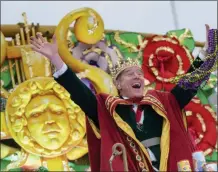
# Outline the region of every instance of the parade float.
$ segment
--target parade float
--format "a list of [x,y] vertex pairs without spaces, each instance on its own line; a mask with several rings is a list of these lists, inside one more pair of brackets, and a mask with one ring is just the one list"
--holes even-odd
[[[102,93],[107,93],[113,95],[118,94],[108,70],[109,67],[114,65],[119,59],[124,58],[137,59],[142,66],[146,83],[145,92],[150,89],[170,91],[176,85],[174,81],[175,78],[186,73],[194,60],[192,53],[195,47],[203,47],[204,43],[195,41],[190,30],[186,29],[168,31],[165,35],[140,33],[136,33],[125,31],[105,30],[103,20],[99,14],[94,10],[89,8],[82,8],[71,12],[62,19],[57,26],[42,26],[28,23],[26,13],[22,14],[24,22],[16,25],[1,25],[1,171],[9,170],[22,171],[28,170],[39,171],[84,171],[89,168],[88,149],[86,137],[85,116],[84,112],[71,100],[68,92],[53,79],[52,75],[55,71],[55,68],[48,59],[31,49],[30,44],[30,36],[35,36],[37,32],[41,33],[47,41],[52,42],[52,38],[55,33],[56,36],[60,55],[68,66],[74,71],[84,84],[92,90],[93,94]],[[196,97],[185,107],[188,131],[194,142],[198,150],[203,152],[206,159],[209,163],[217,162],[217,116],[215,110],[215,105],[210,103],[208,99],[211,95],[216,94],[215,89],[217,80],[215,75],[211,74],[210,78],[199,90]],[[52,142],[47,138],[55,136],[44,135],[49,129],[46,124],[50,124],[54,130],[60,133]],[[123,157],[125,162],[125,151],[123,148]],[[74,27],[69,26],[74,22]],[[48,108],[51,113],[46,113]],[[128,165],[124,163],[126,169]],[[61,129],[57,127],[61,125]],[[116,148],[112,149],[116,152]]]

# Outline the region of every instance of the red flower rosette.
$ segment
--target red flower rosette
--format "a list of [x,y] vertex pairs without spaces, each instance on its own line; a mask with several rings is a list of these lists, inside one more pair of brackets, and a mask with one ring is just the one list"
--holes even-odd
[[191,101],[185,108],[188,126],[189,133],[191,137],[194,141],[196,145],[197,149],[203,151],[205,155],[211,154],[214,148],[215,148],[217,139],[216,122],[216,114],[209,105],[205,105],[201,104],[201,100],[196,97],[191,100]]
[[173,78],[179,75],[184,74],[187,72],[191,65],[191,61],[193,61],[193,57],[188,50],[182,45],[179,42],[176,38],[172,38],[165,36],[160,36],[156,35],[146,40],[148,41],[143,51],[143,57],[142,68],[144,72],[144,77],[150,81],[152,83],[156,82],[156,89],[158,90],[163,89],[167,91],[169,91],[176,85],[172,83],[171,83]]

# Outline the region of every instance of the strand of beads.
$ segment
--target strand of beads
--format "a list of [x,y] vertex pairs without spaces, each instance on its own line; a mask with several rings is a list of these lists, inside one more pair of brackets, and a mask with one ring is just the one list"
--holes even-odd
[[218,45],[218,44],[217,40],[218,30],[216,29],[210,29],[208,35],[209,41],[208,43],[209,47],[207,50],[208,54],[206,58],[204,63],[199,68],[192,72],[184,75],[175,79],[177,79],[177,80],[173,82],[177,82],[179,86],[185,89],[196,89],[204,82],[206,83],[208,80],[212,71],[215,71],[217,66]]
[[176,78],[177,80],[173,82],[178,82],[178,85],[183,88],[186,89],[196,89],[204,82],[206,83],[208,80],[212,71],[216,70],[217,63],[217,59],[218,45],[217,40],[218,30],[216,29],[210,29],[208,35],[208,41],[209,39],[208,46],[209,46],[207,50],[208,54],[206,58],[204,63],[199,68],[192,72]]
[[[197,69],[194,67],[195,71],[191,73],[189,73],[175,77],[172,81],[174,83],[183,82],[179,80],[181,79],[185,80],[189,79],[190,82],[197,82],[201,77],[201,79],[205,77],[205,74],[208,74],[216,70],[217,58],[217,39],[218,33],[217,35],[217,30],[212,29],[212,30],[209,31],[209,36],[208,34],[209,42],[209,47],[207,51],[208,52],[209,52],[206,58],[205,59],[206,63],[202,64],[202,66],[201,67]],[[198,76],[195,78],[195,81],[193,76]],[[214,61],[215,59],[215,63]]]
[[209,39],[207,52],[210,53],[214,52],[216,47],[216,45],[214,45],[215,41],[215,39],[217,39],[216,31],[214,29],[210,29],[212,30],[209,30],[208,35],[208,39],[209,37],[208,41]]

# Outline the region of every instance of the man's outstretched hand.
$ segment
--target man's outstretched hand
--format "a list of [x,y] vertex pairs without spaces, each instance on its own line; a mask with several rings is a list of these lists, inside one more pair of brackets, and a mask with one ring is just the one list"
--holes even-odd
[[207,50],[209,45],[208,42],[209,42],[208,39],[209,39],[208,36],[209,30],[210,28],[208,24],[205,24],[206,32],[206,41],[204,46],[203,49],[200,50],[201,55],[201,59],[204,60],[206,58],[207,54]]
[[208,35],[210,27],[208,24],[205,24],[206,30],[206,39],[205,46],[203,46],[207,49],[208,48],[208,44],[209,40]]
[[35,51],[43,55],[48,58],[51,62],[56,68],[56,70],[60,70],[64,63],[62,59],[61,58],[58,53],[58,49],[57,45],[56,38],[57,37],[53,36],[53,43],[50,43],[45,40],[39,32],[38,34],[37,32],[36,37],[32,37],[30,38],[31,48]]

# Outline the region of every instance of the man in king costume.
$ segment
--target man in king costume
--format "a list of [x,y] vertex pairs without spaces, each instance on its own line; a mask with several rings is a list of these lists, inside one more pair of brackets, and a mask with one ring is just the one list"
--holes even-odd
[[[62,60],[58,53],[57,47],[52,44],[45,41],[40,34],[36,36],[39,38],[32,38],[31,43],[34,50],[48,57],[56,67],[57,71],[54,75],[56,81],[60,84],[71,94],[71,98],[85,113],[87,117],[87,133],[89,149],[89,154],[92,171],[110,171],[110,167],[109,160],[112,154],[112,146],[117,143],[121,143],[125,146],[127,153],[128,171],[178,171],[177,162],[185,159],[189,161],[193,170],[192,158],[192,154],[195,150],[188,134],[183,109],[196,94],[199,86],[206,80],[205,77],[200,81],[196,83],[194,88],[186,89],[182,87],[178,84],[171,92],[167,92],[151,90],[144,94],[144,76],[141,68],[137,62],[133,60],[127,60],[119,61],[117,65],[110,69],[115,84],[119,93],[117,97],[105,94],[100,94],[94,95],[81,81],[76,75]],[[113,171],[124,171],[123,160],[119,155],[113,162]],[[194,61],[194,66],[199,67],[205,64],[199,59]],[[188,72],[194,71],[192,66]]]

